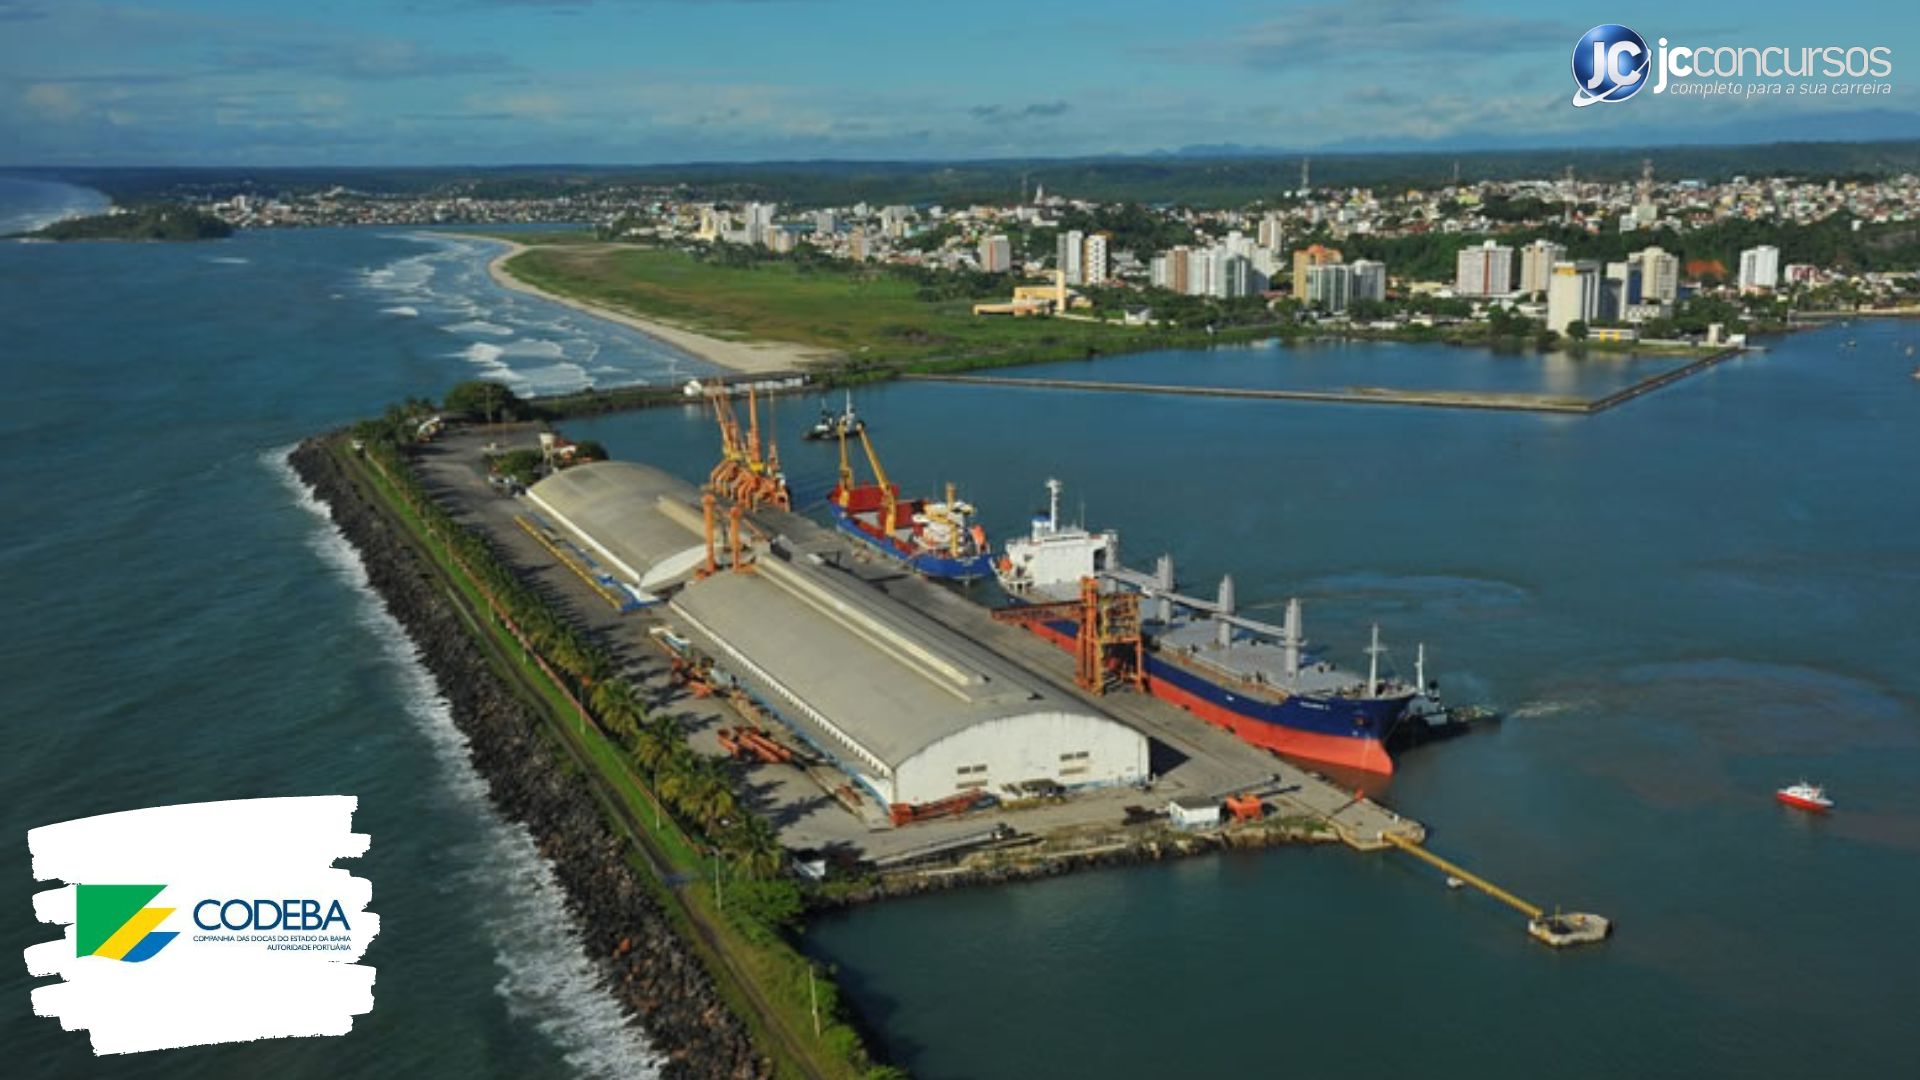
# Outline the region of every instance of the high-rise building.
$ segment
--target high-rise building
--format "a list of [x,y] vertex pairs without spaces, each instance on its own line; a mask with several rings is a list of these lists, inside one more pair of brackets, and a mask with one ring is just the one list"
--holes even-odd
[[1478,247],[1465,248],[1459,252],[1457,257],[1456,294],[1464,296],[1504,296],[1512,291],[1511,280],[1514,250],[1489,239]]
[[1011,250],[1009,238],[1003,234],[994,234],[982,239],[979,250],[979,260],[982,271],[989,273],[1003,273],[1011,270]]
[[1149,282],[1152,287],[1173,290],[1172,264],[1168,254],[1160,254],[1152,257],[1149,264]]
[[1212,249],[1194,249],[1187,252],[1183,292],[1189,295],[1209,295],[1212,289],[1215,258]]
[[1548,291],[1554,264],[1566,260],[1567,250],[1565,246],[1545,239],[1536,239],[1520,250],[1520,276],[1517,288],[1519,292],[1544,294]]
[[881,208],[880,221],[883,234],[890,238],[897,239],[907,237],[912,216],[911,208],[901,205],[893,205]]
[[1096,285],[1105,283],[1110,275],[1108,243],[1110,234],[1102,232],[1087,235],[1084,241],[1084,250],[1082,264],[1084,285]]
[[1651,246],[1629,256],[1629,262],[1638,266],[1639,302],[1672,304],[1677,301],[1680,264],[1679,257],[1656,246]]
[[746,242],[753,245],[767,245],[776,208],[775,204],[768,203],[748,202],[744,208]]
[[1061,233],[1057,239],[1056,267],[1065,275],[1065,283],[1069,285],[1081,285],[1085,283],[1084,270],[1084,252],[1085,236],[1080,230],[1070,230]]
[[1284,244],[1284,219],[1279,211],[1268,211],[1262,215],[1258,225],[1257,240],[1259,247],[1275,253],[1281,252]]
[[1606,262],[1601,283],[1600,303],[1595,317],[1598,321],[1611,322],[1621,319],[1629,304],[1639,304],[1638,265],[1627,261]]
[[1590,323],[1596,320],[1600,307],[1600,266],[1590,261],[1562,261],[1554,265],[1548,292],[1547,329],[1563,335],[1572,322]]
[[814,223],[816,236],[824,237],[833,235],[837,231],[838,219],[834,211],[830,209],[821,209],[813,212],[812,219]]
[[1232,254],[1219,260],[1223,268],[1219,275],[1224,291],[1214,294],[1226,298],[1237,298],[1250,296],[1253,292],[1252,284],[1253,276],[1250,259],[1244,255]]
[[1763,290],[1774,290],[1778,284],[1779,250],[1771,245],[1761,245],[1741,251],[1738,282],[1739,289],[1742,293]]
[[1386,295],[1387,274],[1385,264],[1381,261],[1360,259],[1351,263],[1351,300],[1356,301],[1367,300],[1384,302]]
[[1307,288],[1308,273],[1311,267],[1343,263],[1343,255],[1339,250],[1315,244],[1295,251],[1293,258],[1293,295],[1304,303],[1310,303]]
[[1178,245],[1166,252],[1167,267],[1165,287],[1174,292],[1181,293],[1188,293],[1192,249],[1184,245]]
[[1309,266],[1306,271],[1306,287],[1305,304],[1328,313],[1337,313],[1345,311],[1349,305],[1352,294],[1352,268],[1342,263],[1330,262]]

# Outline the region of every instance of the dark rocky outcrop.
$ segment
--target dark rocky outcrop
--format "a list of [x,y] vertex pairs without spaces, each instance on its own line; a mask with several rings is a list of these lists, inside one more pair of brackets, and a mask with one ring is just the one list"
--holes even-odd
[[431,671],[467,741],[473,766],[486,781],[492,803],[502,815],[528,828],[562,886],[587,955],[603,973],[608,991],[635,1017],[665,1062],[662,1075],[670,1078],[770,1076],[770,1065],[754,1048],[744,1024],[724,1005],[710,978],[625,857],[627,846],[602,814],[583,781],[566,769],[541,729],[541,718],[494,674],[460,614],[409,541],[318,440],[308,440],[291,453],[291,464],[329,510],[334,522],[359,553],[374,589],[413,641],[420,661]]

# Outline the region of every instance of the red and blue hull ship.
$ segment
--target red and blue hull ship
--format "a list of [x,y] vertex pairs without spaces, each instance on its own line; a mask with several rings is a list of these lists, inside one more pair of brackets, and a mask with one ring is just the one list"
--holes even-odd
[[[829,496],[829,511],[836,527],[881,554],[928,578],[967,582],[993,575],[993,562],[985,530],[972,522],[974,507],[956,498],[952,485],[948,485],[945,501],[900,498],[898,487],[890,481],[864,427],[839,431],[840,457],[839,480]],[[848,438],[859,439],[872,469],[874,481],[862,484],[855,481],[848,454]]]
[[[1290,599],[1284,626],[1270,626],[1236,614],[1231,577],[1223,580],[1217,599],[1207,600],[1176,593],[1171,559],[1163,556],[1151,576],[1120,565],[1117,534],[1061,524],[1058,517],[1058,483],[1049,480],[1050,512],[1034,519],[1031,536],[1009,542],[995,570],[1004,591],[1018,602],[1062,604],[1094,578],[1102,591],[1128,590],[1140,594],[1143,689],[1253,744],[1287,756],[1377,774],[1392,774],[1393,766],[1386,739],[1421,694],[1420,688],[1380,676],[1378,628],[1369,649],[1369,670],[1364,676],[1343,671],[1306,648],[1299,601]],[[1079,619],[1064,616],[1027,623],[1036,632],[1069,650],[1079,647]]]

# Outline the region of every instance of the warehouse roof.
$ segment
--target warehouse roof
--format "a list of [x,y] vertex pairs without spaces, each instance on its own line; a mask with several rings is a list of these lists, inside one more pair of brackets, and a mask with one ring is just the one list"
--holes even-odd
[[690,485],[658,469],[629,462],[611,461],[575,465],[536,483],[528,490],[528,498],[559,523],[573,532],[642,588],[652,588],[692,571],[705,558],[697,491]]
[[731,655],[721,665],[774,693],[773,704],[792,719],[837,737],[835,741],[856,746],[868,763],[891,772],[921,750],[983,722],[1037,714],[1064,714],[1106,718],[1023,677],[1004,661],[870,588],[820,567],[763,556],[752,573],[721,573],[685,588],[673,604],[697,629]]

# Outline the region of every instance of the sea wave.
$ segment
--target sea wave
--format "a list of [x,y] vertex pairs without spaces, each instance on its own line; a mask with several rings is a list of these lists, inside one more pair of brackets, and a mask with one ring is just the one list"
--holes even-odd
[[452,354],[483,369],[482,376],[512,382],[518,392],[534,395],[570,392],[590,386],[612,386],[642,382],[677,382],[712,370],[710,365],[629,328],[574,311],[563,306],[501,287],[487,272],[487,262],[504,248],[500,243],[430,232],[382,234],[387,238],[424,246],[380,266],[360,268],[355,284],[391,315],[401,306],[435,322],[440,330],[466,338],[482,338],[499,350],[466,348]]
[[417,318],[420,313],[417,308],[405,305],[383,308],[380,313],[402,317]]
[[495,988],[513,1015],[534,1025],[561,1050],[566,1062],[584,1076],[658,1077],[662,1061],[637,1028],[627,1020],[581,951],[578,931],[566,916],[562,890],[525,827],[501,819],[488,802],[485,783],[471,766],[465,737],[453,723],[449,704],[417,657],[411,638],[379,601],[360,555],[332,521],[326,508],[290,466],[288,445],[268,452],[261,458],[318,523],[308,543],[328,568],[357,594],[360,619],[391,663],[409,716],[428,739],[441,766],[440,775],[448,791],[483,821],[483,842],[465,872],[494,899],[481,913],[502,975]]

